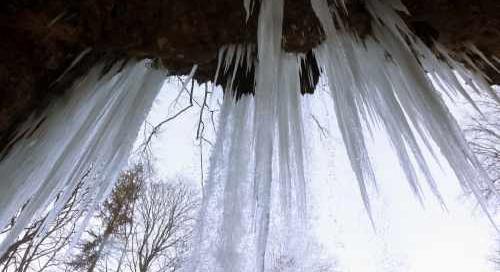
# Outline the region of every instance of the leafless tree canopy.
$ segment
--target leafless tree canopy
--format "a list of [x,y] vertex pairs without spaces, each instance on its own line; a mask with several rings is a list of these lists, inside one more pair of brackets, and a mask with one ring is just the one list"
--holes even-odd
[[[58,215],[53,221],[47,223],[49,213],[36,220],[24,230],[15,242],[9,246],[5,253],[0,258],[0,268],[2,272],[11,271],[44,271],[48,269],[53,269],[64,266],[63,249],[67,248],[72,237],[75,233],[76,226],[79,218],[83,212],[82,207],[85,205],[81,205],[86,191],[82,180],[76,187]],[[12,223],[1,233],[7,233],[11,229],[16,218],[13,218]]]
[[[483,98],[477,103],[483,114],[478,114],[470,119],[469,123],[465,129],[469,144],[487,172],[490,178],[494,183],[498,191],[500,191],[500,104],[496,100],[489,98]],[[495,263],[497,271],[500,271],[500,246],[497,250],[490,259]],[[489,188],[485,189],[485,193],[488,197],[494,193]],[[498,205],[498,203],[493,203],[493,205]],[[500,95],[499,90],[496,94]],[[495,199],[493,196],[491,199]]]
[[[500,104],[495,100],[487,98],[484,98],[477,103],[483,113],[471,118],[470,123],[465,130],[470,145],[485,169],[486,169],[491,180],[498,186],[500,186]],[[491,194],[491,191],[487,191],[487,194]]]
[[[189,186],[177,181],[170,183],[152,181],[144,172],[143,165],[136,165],[132,169],[122,172],[113,191],[105,202],[96,211],[79,244],[73,249],[73,253],[69,254],[70,245],[84,213],[86,196],[85,184],[82,180],[53,222],[49,222],[49,213],[38,219],[25,229],[15,242],[10,245],[5,253],[0,258],[0,272],[57,271],[120,271],[135,272],[158,271],[177,271],[185,261],[189,251],[194,222],[194,215],[199,203],[197,195]],[[3,230],[1,234],[8,233],[17,218],[13,218],[12,223]]]
[[142,165],[135,165],[132,169],[122,172],[117,182],[116,186],[113,190],[110,196],[102,205],[96,217],[96,223],[89,227],[87,233],[89,237],[81,246],[81,252],[68,263],[75,269],[85,271],[94,271],[100,259],[107,256],[105,247],[113,236],[118,234],[121,227],[133,221],[133,206],[145,181],[145,177]]
[[128,271],[135,272],[158,271],[177,271],[184,261],[190,248],[189,243],[193,229],[194,215],[198,205],[198,200],[193,190],[181,183],[166,183],[149,180],[141,165],[137,165],[132,169],[123,173],[108,200],[103,204],[95,223],[87,232],[86,239],[80,246],[80,254],[74,257],[70,264],[73,269],[84,271]]
[[194,213],[198,205],[198,201],[194,193],[186,185],[180,184],[148,183],[141,192],[134,209],[134,222],[124,227],[123,235],[126,254],[125,265],[131,271],[135,272],[158,271],[177,271],[181,266],[188,252],[194,223]]

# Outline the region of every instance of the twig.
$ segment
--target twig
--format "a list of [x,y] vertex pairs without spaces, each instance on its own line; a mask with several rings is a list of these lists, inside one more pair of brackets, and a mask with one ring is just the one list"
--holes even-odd
[[318,127],[320,131],[321,135],[323,135],[324,138],[325,136],[325,138],[329,136],[329,132],[328,131],[325,127],[323,127],[317,118],[312,114],[311,115],[311,116],[314,121]]
[[205,84],[205,91],[203,103],[200,110],[199,119],[197,130],[197,138],[195,139],[199,139],[200,138],[200,134],[201,130],[200,129],[203,122],[203,119],[202,121],[204,109],[205,107],[209,108],[208,107],[206,103],[208,94],[208,86],[209,85]]
[[190,101],[189,105],[188,105],[176,113],[172,116],[162,121],[155,126],[153,128],[151,132],[144,143],[142,144],[143,148],[143,152],[145,152],[149,147],[153,137],[155,135],[159,132],[162,126],[171,121],[175,119],[181,115],[193,106],[193,102],[192,104],[193,98],[194,84],[193,82],[192,87],[190,93]]

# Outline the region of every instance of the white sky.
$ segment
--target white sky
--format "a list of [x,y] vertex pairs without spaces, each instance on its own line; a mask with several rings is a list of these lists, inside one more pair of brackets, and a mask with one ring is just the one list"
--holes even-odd
[[[320,91],[314,97],[310,97],[312,110],[323,126],[328,127],[330,135],[322,138],[311,120],[306,120],[306,137],[311,145],[307,154],[312,163],[308,166],[307,173],[311,211],[311,231],[318,239],[323,247],[325,256],[335,256],[339,265],[339,271],[366,272],[443,272],[447,271],[460,272],[486,272],[494,270],[488,259],[495,251],[495,231],[472,201],[462,194],[455,178],[445,164],[443,171],[436,165],[433,169],[436,179],[444,196],[449,212],[443,211],[427,189],[424,209],[412,195],[396,159],[383,135],[377,135],[371,144],[371,152],[380,189],[378,195],[372,194],[376,232],[372,228],[362,204],[354,175],[350,167],[339,133],[335,128],[334,117],[327,97],[319,97]],[[160,136],[155,140],[153,148],[159,177],[167,179],[183,176],[199,186],[200,182],[200,155],[195,136],[199,112],[199,108],[195,107],[185,114],[165,126]],[[182,97],[176,108],[170,107],[172,101],[178,93],[179,87],[177,83],[166,84],[158,97],[148,119],[153,124],[173,114],[185,105],[188,97]],[[208,146],[206,144],[204,166],[208,166]],[[198,90],[199,97],[203,91]]]

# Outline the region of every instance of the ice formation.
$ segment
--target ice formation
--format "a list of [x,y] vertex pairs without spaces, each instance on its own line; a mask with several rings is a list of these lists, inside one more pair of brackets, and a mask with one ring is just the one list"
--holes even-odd
[[[283,8],[283,1],[263,1],[258,29],[259,35],[258,54],[259,64],[256,71],[255,96],[243,96],[237,100],[229,88],[226,91],[216,143],[211,160],[211,166],[204,193],[204,204],[200,213],[199,228],[193,262],[188,271],[265,271],[276,259],[265,257],[273,254],[299,257],[305,224],[305,181],[303,169],[303,133],[301,125],[299,71],[301,56],[283,53],[281,49],[281,39]],[[243,46],[232,46],[237,52],[229,51],[225,54],[224,69],[235,63],[240,63],[241,56],[248,54],[251,48]]]
[[[116,180],[117,174],[127,161],[131,147],[155,97],[163,84],[164,76],[161,72],[146,68],[145,62],[117,64],[103,76],[104,64],[95,67],[69,90],[66,95],[53,104],[42,114],[33,116],[21,129],[16,143],[11,150],[4,155],[0,162],[0,226],[6,226],[10,219],[23,207],[23,211],[18,217],[14,228],[2,242],[0,249],[0,255],[32,218],[46,211],[47,207],[52,207],[52,214],[55,215],[71,194],[77,184],[89,170],[86,185],[90,190],[87,203],[92,203],[106,195]],[[60,191],[65,192],[53,203]]]
[[[373,181],[373,175],[365,149],[363,125],[372,123],[383,125],[398,155],[400,163],[417,197],[421,197],[420,185],[415,176],[416,169],[410,161],[413,156],[419,169],[423,173],[428,184],[436,196],[440,198],[437,186],[431,175],[416,139],[420,135],[430,151],[430,141],[436,144],[454,171],[464,189],[473,192],[483,205],[480,187],[486,185],[492,186],[481,166],[468,147],[456,122],[448,110],[438,90],[433,86],[432,81],[438,82],[447,95],[461,94],[471,100],[459,82],[459,75],[478,89],[488,90],[494,96],[493,90],[483,79],[466,70],[448,57],[451,67],[439,61],[421,41],[413,35],[396,13],[395,8],[403,5],[390,6],[379,0],[367,0],[367,7],[373,17],[373,38],[367,38],[362,46],[352,34],[342,33],[343,25],[339,20],[336,27],[326,27],[334,22],[328,14],[323,14],[326,2],[321,0],[312,0],[313,7],[327,32],[327,41],[315,51],[328,76],[333,99],[339,119],[339,125],[361,188],[366,207],[369,211],[368,199],[363,189],[366,182]],[[440,47],[442,55],[447,56],[446,52]]]
[[[367,8],[374,19],[372,36],[362,39],[347,29],[335,7],[346,8],[342,0],[332,7],[324,0],[311,0],[311,4],[326,34],[326,40],[314,50],[314,54],[329,85],[329,91],[334,102],[338,125],[360,188],[363,201],[371,218],[371,209],[367,187],[376,183],[365,140],[369,136],[372,126],[380,126],[386,131],[415,197],[422,201],[422,185],[418,178],[420,173],[435,196],[442,202],[438,187],[424,158],[424,151],[435,152],[434,144],[449,163],[465,191],[472,192],[486,210],[481,191],[482,186],[492,186],[481,166],[468,147],[456,122],[445,105],[442,95],[454,96],[461,95],[473,102],[461,82],[465,80],[474,91],[486,90],[495,95],[479,70],[471,71],[452,59],[441,45],[435,44],[442,61],[421,41],[413,35],[396,11],[407,11],[399,1],[366,0]],[[262,0],[259,17],[255,91],[254,97],[243,97],[237,101],[231,94],[231,85],[227,89],[214,152],[212,156],[210,173],[204,193],[204,203],[200,216],[197,246],[191,271],[270,271],[275,251],[291,256],[299,256],[302,241],[277,233],[294,233],[297,238],[307,225],[305,212],[306,200],[302,141],[303,137],[301,113],[299,71],[303,56],[284,53],[281,47],[283,0]],[[246,46],[231,46],[230,53],[220,55],[219,61],[227,68],[234,62],[233,70],[239,68]],[[479,55],[477,48],[470,47]]]
[[[216,82],[222,68],[233,76],[227,84],[208,179],[206,183],[192,262],[187,271],[269,271],[279,254],[301,258],[307,222],[306,183],[304,171],[304,132],[302,126],[300,83],[303,55],[283,52],[281,44],[284,0],[262,0],[258,14],[258,45],[228,45],[219,50]],[[495,95],[479,69],[470,70],[452,59],[442,45],[434,44],[440,58],[411,32],[396,12],[407,12],[400,1],[365,0],[366,6],[373,18],[371,35],[362,39],[347,29],[339,15],[347,9],[344,0],[337,0],[333,6],[325,0],[310,0],[327,38],[312,52],[327,80],[338,123],[368,214],[371,210],[367,187],[376,184],[365,140],[373,126],[380,126],[387,132],[409,184],[417,198],[422,199],[422,184],[417,177],[422,174],[427,185],[437,198],[441,199],[437,183],[433,178],[423,154],[424,150],[434,152],[436,145],[455,172],[464,190],[472,192],[486,210],[480,189],[483,185],[492,186],[476,158],[467,145],[459,128],[442,99],[443,94],[452,97],[458,94],[473,102],[461,82],[465,81],[476,92],[486,90]],[[143,63],[128,64],[121,71],[118,65],[101,79],[99,72],[102,67],[96,67],[70,91],[68,96],[50,107],[42,116],[35,116],[26,125],[19,141],[0,163],[0,225],[4,225],[27,202],[15,228],[4,241],[3,246],[9,243],[35,214],[51,203],[59,191],[69,192],[54,205],[54,213],[75,185],[85,169],[92,168],[91,199],[100,200],[108,191],[127,155],[145,115],[164,80],[161,72],[146,69]],[[244,69],[248,74],[255,67],[255,91],[253,96],[245,95],[237,97],[232,91],[237,69]],[[496,69],[495,64],[470,44],[470,49]],[[242,0],[247,16],[251,13],[253,0]],[[197,68],[195,64],[188,78],[192,78]],[[471,67],[475,64],[465,56]],[[257,60],[252,59],[256,52]]]

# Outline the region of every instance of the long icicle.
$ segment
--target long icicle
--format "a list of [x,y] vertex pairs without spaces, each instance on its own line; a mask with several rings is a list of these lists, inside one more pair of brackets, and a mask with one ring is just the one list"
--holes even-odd
[[4,226],[23,205],[27,203],[18,217],[13,228],[2,242],[0,254],[4,251],[36,214],[40,214],[52,203],[59,192],[65,192],[57,200],[49,218],[53,218],[73,190],[81,176],[87,169],[92,168],[91,181],[87,185],[90,190],[91,199],[98,201],[108,192],[122,166],[126,163],[130,151],[143,121],[163,83],[164,78],[161,72],[147,69],[144,62],[126,64],[120,72],[121,64],[117,64],[108,74],[100,78],[103,66],[99,65],[91,70],[88,75],[75,84],[68,94],[49,107],[41,116],[26,124],[22,131],[30,129],[35,124],[42,123],[33,132],[20,139],[6,155],[0,163],[1,188],[0,193],[0,225]]
[[[417,140],[416,134],[420,136],[429,151],[433,152],[431,141],[436,144],[456,174],[464,190],[471,190],[486,211],[486,205],[479,189],[482,183],[492,185],[481,166],[468,147],[458,126],[429,78],[437,75],[438,79],[446,79],[448,83],[440,85],[447,87],[442,91],[451,92],[450,96],[459,92],[467,99],[471,101],[449,66],[441,64],[430,52],[410,31],[392,6],[403,6],[397,1],[391,6],[384,2],[377,0],[366,1],[367,8],[374,19],[372,25],[374,39],[367,37],[361,44],[355,34],[344,31],[341,24],[337,27],[326,0],[311,0],[311,4],[322,25],[327,37],[325,42],[315,50],[316,57],[327,75],[342,135],[347,148],[352,166],[357,176],[365,206],[370,214],[370,205],[366,187],[368,181],[375,181],[364,138],[366,127],[375,122],[383,125],[396,151],[405,174],[416,196],[421,199],[421,187],[416,177],[416,170],[410,160],[413,156],[433,193],[444,205],[438,189]],[[473,81],[481,86],[485,85],[480,76],[475,76]],[[419,57],[424,56],[420,60],[414,55],[415,50]],[[433,71],[429,75],[425,71]]]

